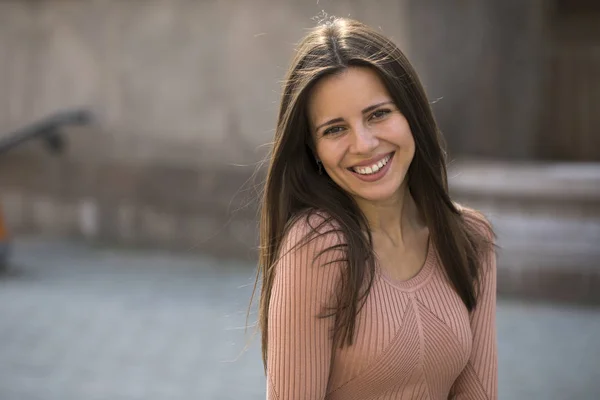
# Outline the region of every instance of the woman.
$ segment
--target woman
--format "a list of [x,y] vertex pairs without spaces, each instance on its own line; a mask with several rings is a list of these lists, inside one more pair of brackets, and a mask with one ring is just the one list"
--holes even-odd
[[444,153],[439,132],[418,76],[400,50],[380,33],[354,20],[338,19],[313,29],[301,42],[286,79],[262,204],[259,278],[262,282],[259,317],[269,399],[497,399],[497,367],[495,327],[496,278],[492,228],[479,213],[460,207],[449,199]]

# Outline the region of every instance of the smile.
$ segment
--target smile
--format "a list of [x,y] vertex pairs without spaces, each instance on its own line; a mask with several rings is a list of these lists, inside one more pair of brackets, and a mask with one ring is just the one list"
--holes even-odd
[[367,165],[355,166],[347,169],[355,177],[364,182],[373,183],[383,178],[387,173],[393,163],[393,158],[396,152],[392,152],[383,157],[378,160],[372,160],[372,165]]
[[354,172],[361,175],[371,175],[376,173],[384,167],[389,162],[392,157],[393,153],[390,153],[383,158],[377,162],[369,166],[361,166],[351,167],[350,169]]

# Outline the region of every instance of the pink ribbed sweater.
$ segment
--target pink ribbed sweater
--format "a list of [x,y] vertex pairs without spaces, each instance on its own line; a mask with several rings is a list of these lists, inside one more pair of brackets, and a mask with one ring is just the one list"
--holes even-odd
[[414,277],[406,281],[395,281],[379,269],[365,305],[358,315],[354,343],[349,347],[333,349],[331,335],[333,317],[317,318],[325,306],[334,304],[335,289],[340,276],[341,263],[326,264],[340,257],[339,250],[326,252],[311,262],[320,251],[341,242],[337,233],[327,233],[297,248],[292,249],[311,229],[303,218],[291,228],[282,246],[282,257],[276,266],[276,274],[269,305],[267,360],[267,398],[284,400],[309,399],[347,400],[378,399],[497,399],[497,356],[495,318],[496,292],[496,256],[490,252],[483,267],[483,289],[474,312],[469,313],[447,278],[433,247],[429,246],[425,264]]

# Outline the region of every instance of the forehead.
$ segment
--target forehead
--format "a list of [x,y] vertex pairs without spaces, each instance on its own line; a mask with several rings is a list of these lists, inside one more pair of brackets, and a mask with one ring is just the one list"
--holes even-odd
[[369,67],[350,67],[339,73],[325,77],[315,84],[308,98],[308,109],[311,122],[316,123],[318,118],[336,118],[358,112],[359,113],[366,107],[379,102],[392,100],[378,73]]

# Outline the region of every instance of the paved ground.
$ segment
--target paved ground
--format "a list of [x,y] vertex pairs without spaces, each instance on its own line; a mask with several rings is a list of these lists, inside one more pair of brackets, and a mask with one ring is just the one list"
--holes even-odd
[[[30,239],[17,243],[14,259],[14,270],[0,278],[0,400],[195,399],[264,399],[264,380],[258,349],[258,340],[254,340],[247,352],[242,351],[250,335],[244,336],[244,317],[253,279],[252,266],[208,258],[155,253],[93,249],[80,245]],[[600,309],[578,309],[525,304],[504,300],[499,302],[498,316],[500,399],[600,399]]]

